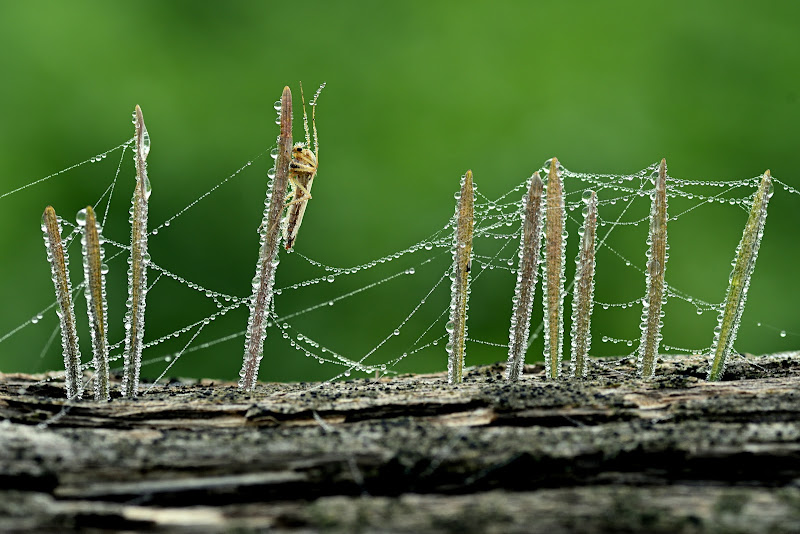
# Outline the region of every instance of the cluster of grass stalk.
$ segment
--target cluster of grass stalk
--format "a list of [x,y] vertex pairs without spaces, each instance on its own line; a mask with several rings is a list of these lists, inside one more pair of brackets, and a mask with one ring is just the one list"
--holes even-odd
[[[530,324],[536,284],[541,272],[544,315],[544,355],[547,379],[554,380],[562,377],[566,249],[567,234],[564,191],[558,159],[551,158],[544,180],[537,171],[531,178],[521,204],[521,239],[510,329],[506,379],[512,381],[521,378],[529,342]],[[281,231],[292,162],[292,94],[286,86],[278,105],[280,131],[274,177],[269,183],[260,233],[260,248],[252,294],[239,387],[250,391],[256,386],[271,307]],[[138,393],[143,341],[149,255],[147,251],[147,209],[151,190],[146,163],[151,143],[139,106],[134,111],[136,180],[130,213],[131,234],[122,390],[122,396],[135,397]],[[667,258],[667,209],[668,183],[665,160],[661,161],[651,194],[651,208],[640,344],[638,350],[639,376],[650,379],[655,373],[666,295],[665,269]],[[768,202],[773,192],[769,170],[761,178],[736,256],[727,295],[715,329],[708,380],[720,380],[734,343],[765,224]],[[472,171],[467,171],[463,178],[454,217],[454,235],[452,252],[450,317],[447,324],[448,382],[455,385],[463,381],[473,236],[475,196]],[[91,205],[79,212],[77,220],[81,235],[85,292],[92,343],[94,399],[105,400],[110,398],[105,267],[100,226]],[[588,377],[593,303],[598,196],[594,190],[583,193],[583,223],[578,232],[580,242],[573,291],[569,378]],[[61,221],[49,205],[42,218],[42,228],[58,305],[68,398],[82,398],[84,386],[69,274],[69,258],[63,242]]]
[[[516,287],[513,295],[506,380],[515,381],[521,378],[527,350],[536,283],[541,269],[542,287],[545,375],[550,381],[561,377],[563,351],[566,245],[564,188],[557,158],[552,158],[544,182],[538,171],[532,176],[521,204],[521,237]],[[655,374],[664,316],[662,308],[666,301],[667,223],[668,180],[666,162],[662,158],[652,188],[645,286],[645,295],[642,299],[641,337],[638,351],[638,375],[643,378],[652,378]],[[715,329],[707,380],[714,381],[722,379],[726,362],[732,351],[763,232],[772,186],[770,172],[766,171],[755,194],[749,217],[736,253],[726,298]],[[585,190],[584,195],[583,223],[578,232],[580,242],[572,291],[570,378],[584,378],[588,376],[593,304],[598,197],[595,191]],[[463,381],[466,323],[473,216],[472,173],[468,171],[457,206],[453,256],[450,319],[446,328],[451,338],[448,347],[448,380],[452,385]]]
[[[124,319],[125,341],[122,395],[128,397],[137,397],[144,332],[144,314],[147,289],[147,266],[150,260],[147,250],[147,206],[151,190],[146,164],[151,142],[140,109],[137,105],[132,118],[135,126],[134,151],[136,178],[131,210],[131,253],[128,272],[129,297],[126,303],[128,309]],[[104,262],[105,256],[100,224],[91,205],[77,213],[76,220],[81,236],[85,294],[93,355],[92,362],[93,370],[94,396],[95,400],[110,400],[109,361],[107,335],[107,301],[105,276],[109,269]],[[62,225],[53,207],[48,205],[42,217],[42,229],[58,305],[57,312],[60,322],[65,369],[66,397],[79,400],[83,395],[83,376],[69,274],[68,254],[61,237]]]

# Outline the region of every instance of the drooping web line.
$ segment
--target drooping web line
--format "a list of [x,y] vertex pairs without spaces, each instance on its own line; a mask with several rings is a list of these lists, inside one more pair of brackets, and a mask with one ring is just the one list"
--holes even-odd
[[[353,266],[333,266],[301,249],[292,255],[317,270],[320,274],[276,288],[269,315],[269,336],[281,339],[301,355],[323,364],[344,367],[328,380],[349,377],[353,371],[368,375],[392,373],[399,363],[426,352],[440,356],[442,369],[446,362],[443,346],[449,299],[444,290],[452,268],[443,261],[449,258],[455,222],[452,217],[434,233],[396,252]],[[622,251],[615,240],[617,232],[648,227],[647,210],[633,208],[648,207],[653,176],[658,167],[654,164],[636,173],[623,175],[582,173],[562,169],[566,193],[566,205],[572,233],[579,224],[582,192],[596,190],[600,206],[598,251],[606,251],[609,259],[597,269],[629,270],[632,279],[644,281],[644,258]],[[372,347],[355,356],[336,348],[337,340],[318,340],[309,335],[302,320],[311,312],[322,313],[349,299],[364,295],[385,284],[413,285],[423,270],[436,274],[418,289],[420,296],[399,322],[386,325],[386,332]],[[148,266],[156,276],[149,286],[156,291],[160,280],[170,280],[198,294],[213,304],[213,311],[174,327],[170,332],[145,342],[146,357],[142,365],[160,367],[146,392],[158,384],[180,359],[243,337],[244,328],[208,339],[201,338],[209,325],[250,301],[248,296],[230,294],[193,281],[165,267],[154,257]],[[479,299],[485,275],[493,270],[516,274],[522,202],[527,183],[525,179],[495,199],[478,190],[475,207],[475,237],[471,283],[473,297]],[[732,181],[686,180],[670,177],[669,197],[685,203],[668,216],[670,222],[681,220],[707,205],[729,206],[747,212],[759,178]],[[113,149],[0,195],[1,199],[53,178],[70,176],[86,163],[102,162],[110,154],[120,149],[120,160],[107,187],[94,204],[104,207],[102,220],[105,225],[119,176],[123,171],[123,159],[133,140],[128,140]],[[355,280],[355,287],[283,314],[281,310],[296,293],[320,284],[330,284],[345,278]],[[171,222],[206,200],[268,152],[263,151],[149,231],[154,236],[170,228]],[[721,303],[704,300],[670,283],[668,274],[666,288],[668,298],[688,303],[699,316],[708,311],[720,311]],[[472,325],[467,342],[496,352],[495,361],[505,359],[506,338],[484,339],[479,326]],[[20,324],[0,334],[0,344],[22,330],[33,327],[55,308],[54,302]],[[597,300],[598,311],[641,307],[642,296],[615,301]],[[130,253],[130,246],[106,236],[104,245],[112,249],[107,262],[120,262]],[[593,337],[613,346],[633,347],[637,333],[632,329],[630,338],[598,332]],[[63,242],[68,246],[74,242],[80,228],[64,219],[67,234]],[[434,309],[418,330],[411,329],[411,322],[425,307]],[[119,365],[123,340],[110,342],[111,362]],[[677,352],[701,352],[709,348],[681,348],[677,342],[665,343],[662,348]],[[156,354],[163,343],[181,337],[180,349]],[[401,349],[387,348],[392,340],[404,335],[411,340]],[[55,333],[48,335],[41,351],[43,355],[54,345]],[[531,343],[537,340],[542,323],[532,325]],[[775,179],[788,193],[800,196],[799,191]],[[390,268],[393,261],[404,264],[387,274],[382,269]],[[540,358],[532,348],[528,354],[528,361]],[[83,283],[77,283],[72,292],[83,291]],[[499,311],[498,316],[510,315],[510,309]],[[513,291],[508,287],[509,305]],[[89,361],[81,365],[88,370]]]

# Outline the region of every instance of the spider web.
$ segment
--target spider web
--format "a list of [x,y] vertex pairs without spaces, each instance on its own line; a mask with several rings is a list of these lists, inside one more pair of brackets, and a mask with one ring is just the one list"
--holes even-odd
[[[356,265],[337,265],[304,249],[282,254],[260,375],[262,381],[277,377],[300,380],[371,376],[411,371],[442,371],[446,366],[445,346],[454,223],[452,217],[429,235],[384,256]],[[681,179],[669,176],[669,238],[672,256],[668,262],[663,353],[707,353],[726,286],[726,276],[760,176],[730,181]],[[591,355],[620,356],[634,354],[639,336],[638,324],[644,292],[644,259],[655,164],[632,174],[594,174],[561,169],[566,191],[568,254],[574,259],[584,191],[596,190],[599,201],[597,269]],[[148,325],[143,361],[144,390],[203,362],[196,373],[233,379],[240,365],[250,281],[244,278],[234,292],[200,282],[203,274],[175,272],[170,266],[175,258],[153,255],[150,267],[149,307],[171,307],[169,324]],[[521,200],[529,182],[527,176],[497,198],[488,198],[477,188],[467,365],[505,360],[520,234]],[[88,167],[103,166],[102,190],[93,203],[103,225],[107,260],[110,270],[109,294],[125,295],[122,277],[129,248],[123,226],[111,222],[122,217],[129,194],[114,195],[131,174],[129,164],[132,139],[94,156],[0,194],[0,202],[8,202],[35,186],[51,187],[55,180],[81,183]],[[28,372],[41,370],[42,363],[59,360],[55,301],[25,302],[15,304],[21,316],[15,324],[0,325],[0,356],[22,350],[31,357]],[[161,222],[151,221],[150,237],[154,241],[174,231],[173,223],[189,216],[199,203],[213,203],[221,191],[243,176],[263,175],[262,164],[275,150],[267,150],[246,161],[229,175],[217,180]],[[794,325],[768,316],[754,318],[745,311],[745,321],[764,335],[786,339],[787,350],[795,341]],[[670,271],[698,272],[712,270],[720,281],[715,287],[684,287],[671,283]],[[527,361],[541,360],[541,287],[536,293]],[[728,243],[724,258],[698,256],[696,244],[717,240]],[[111,369],[121,369],[122,330],[110,328]],[[90,353],[83,299],[74,298],[85,360]],[[65,228],[65,244],[73,255],[79,254],[72,214],[59,213]],[[698,228],[695,215],[713,210],[721,228]],[[776,187],[797,207],[797,190],[775,178]],[[111,301],[109,320],[121,324],[122,306]],[[44,263],[42,253],[33,252],[17,261]],[[741,342],[759,349],[745,327]],[[798,289],[787,272],[784,286],[795,294]],[[83,291],[78,275],[73,272],[73,291]],[[224,254],[224,243],[206,244],[202,248],[218,247],[217,254]],[[340,336],[325,335],[332,323],[340,330]],[[568,261],[567,282],[573,278],[574,262]],[[402,285],[401,297],[397,297],[396,285]]]

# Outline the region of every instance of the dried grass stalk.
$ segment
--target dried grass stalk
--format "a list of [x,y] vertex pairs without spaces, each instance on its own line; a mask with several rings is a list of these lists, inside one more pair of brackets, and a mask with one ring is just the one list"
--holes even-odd
[[571,338],[571,377],[584,378],[587,373],[587,366],[588,352],[591,345],[591,316],[593,309],[594,278],[595,268],[595,249],[598,201],[595,191],[588,191],[583,195],[587,205],[584,211],[584,225],[579,231],[581,238],[580,248],[576,261],[576,271],[573,295]]
[[550,160],[550,167],[547,178],[546,191],[545,240],[545,268],[543,274],[544,312],[544,353],[546,368],[547,379],[557,379],[560,375],[560,367],[563,351],[563,338],[564,332],[563,309],[565,274],[566,231],[565,227],[566,213],[558,161],[555,157]]
[[661,332],[662,322],[661,313],[665,298],[665,272],[667,257],[667,180],[666,161],[662,159],[659,167],[654,189],[651,195],[652,201],[651,205],[649,237],[650,246],[647,253],[646,276],[646,294],[643,301],[643,309],[640,327],[642,332],[639,349],[638,364],[639,376],[650,379],[655,373],[655,362],[662,336]]
[[65,368],[65,382],[67,398],[81,398],[83,391],[83,376],[81,370],[81,357],[75,323],[74,308],[71,298],[72,288],[68,274],[69,260],[67,252],[63,247],[61,236],[61,225],[52,206],[47,206],[43,214],[41,227],[43,234],[47,255],[51,268],[51,277],[54,285],[58,306],[57,312],[60,324],[62,344],[62,350]]
[[150,150],[150,137],[144,122],[141,108],[137,105],[134,112],[135,138],[134,158],[136,171],[136,184],[132,200],[131,219],[131,247],[130,264],[128,272],[128,308],[124,321],[126,332],[124,356],[124,366],[122,386],[123,395],[127,397],[135,397],[138,393],[144,333],[144,322],[147,287],[147,268],[150,258],[147,249],[147,237],[148,203],[151,192],[151,187],[147,172],[146,159]]
[[263,343],[265,338],[269,311],[273,296],[275,272],[279,262],[277,255],[279,246],[281,216],[285,207],[285,195],[288,183],[292,144],[292,96],[289,87],[285,87],[280,100],[280,135],[278,141],[278,155],[275,168],[275,176],[268,189],[265,209],[260,228],[260,250],[255,276],[252,281],[253,292],[250,302],[250,314],[245,335],[245,347],[243,365],[240,374],[239,387],[245,390],[252,390],[257,382],[260,362],[263,357]]
[[456,211],[456,226],[453,250],[453,266],[451,276],[451,292],[450,319],[446,326],[449,336],[449,340],[447,344],[448,360],[448,380],[450,384],[462,383],[465,352],[467,309],[469,293],[469,275],[471,264],[474,215],[474,196],[472,171],[468,170],[462,179],[459,201]]
[[538,171],[532,176],[527,194],[522,199],[522,215],[523,219],[521,240],[519,252],[519,266],[513,304],[510,332],[508,361],[506,371],[506,380],[517,380],[521,377],[528,343],[530,320],[541,256],[541,245],[543,184]]
[[82,249],[85,284],[85,295],[87,303],[87,310],[92,342],[94,375],[94,396],[96,400],[110,400],[108,350],[106,326],[107,322],[107,303],[105,281],[105,273],[107,269],[103,262],[104,252],[101,243],[100,232],[95,213],[90,205],[79,213],[78,221],[83,227]]

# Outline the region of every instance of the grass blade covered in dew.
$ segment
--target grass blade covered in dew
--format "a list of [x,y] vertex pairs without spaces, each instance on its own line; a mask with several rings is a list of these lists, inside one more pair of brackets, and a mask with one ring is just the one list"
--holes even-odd
[[566,233],[565,223],[566,213],[558,161],[555,157],[550,160],[550,167],[547,178],[546,191],[545,240],[545,265],[543,273],[544,331],[544,355],[546,367],[546,375],[548,379],[557,379],[560,375],[560,366],[563,350],[564,323],[563,318],[563,304],[565,293],[565,265]]
[[285,204],[285,194],[288,184],[292,144],[292,96],[289,87],[285,87],[280,100],[280,131],[274,178],[268,187],[267,197],[260,230],[260,251],[255,276],[252,281],[253,293],[250,300],[250,314],[245,335],[245,346],[243,364],[240,374],[239,387],[246,390],[252,390],[256,385],[260,362],[263,356],[263,343],[265,338],[270,306],[273,296],[273,287],[276,269],[279,262],[277,257],[281,232],[280,223]]
[[41,227],[43,234],[48,260],[51,266],[51,275],[55,290],[58,306],[57,314],[59,318],[62,337],[62,349],[65,367],[65,381],[67,398],[82,398],[83,384],[81,368],[81,359],[76,328],[73,303],[71,299],[72,287],[68,274],[69,260],[67,252],[63,247],[61,237],[61,225],[52,206],[48,206],[43,214]]
[[151,192],[151,188],[147,173],[146,159],[150,149],[150,137],[144,123],[141,108],[137,105],[134,112],[135,140],[134,158],[136,171],[136,184],[132,200],[131,217],[131,251],[128,274],[128,308],[124,321],[126,333],[124,355],[124,366],[122,388],[124,397],[132,397],[137,396],[138,390],[144,332],[144,321],[147,284],[147,265],[150,259],[147,249],[147,232],[148,203]]
[[736,259],[730,276],[725,305],[718,318],[719,323],[714,332],[708,380],[715,381],[722,379],[727,359],[733,349],[734,344],[744,308],[752,274],[754,269],[766,221],[768,203],[773,194],[773,187],[770,172],[768,169],[762,177],[758,190],[755,194],[749,216],[740,242],[736,250]]
[[591,315],[593,308],[594,278],[595,266],[595,249],[598,201],[595,191],[585,191],[583,197],[587,205],[584,209],[584,224],[578,233],[581,238],[580,248],[576,260],[576,271],[573,295],[571,338],[571,377],[584,378],[587,373],[587,364],[588,352],[591,345]]
[[82,246],[85,287],[85,295],[87,303],[87,310],[93,350],[93,366],[95,370],[94,383],[94,395],[96,400],[110,400],[107,331],[107,304],[105,278],[107,267],[103,262],[104,258],[104,252],[100,236],[100,228],[91,205],[84,209],[78,212],[77,221],[83,229]]
[[506,380],[517,380],[521,377],[527,348],[535,289],[541,257],[541,244],[543,184],[538,171],[532,176],[527,194],[523,197],[522,214],[523,219],[522,232],[519,254],[519,267],[514,297],[510,331],[508,363],[506,369]]
[[650,379],[655,373],[655,361],[662,336],[661,331],[662,323],[661,312],[665,299],[665,272],[667,257],[667,223],[666,162],[663,158],[659,166],[654,189],[651,194],[652,199],[650,217],[650,225],[648,242],[650,246],[647,253],[646,274],[646,294],[643,300],[643,309],[640,327],[642,332],[639,349],[638,364],[639,376]]
[[471,265],[474,213],[474,199],[473,176],[472,171],[468,170],[462,178],[460,193],[457,195],[458,203],[456,210],[456,227],[454,236],[453,257],[450,314],[446,329],[449,334],[449,340],[446,347],[448,354],[448,383],[453,384],[462,383],[465,352],[467,309],[469,293],[469,273]]

